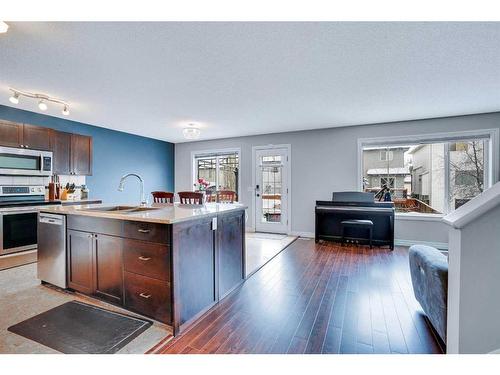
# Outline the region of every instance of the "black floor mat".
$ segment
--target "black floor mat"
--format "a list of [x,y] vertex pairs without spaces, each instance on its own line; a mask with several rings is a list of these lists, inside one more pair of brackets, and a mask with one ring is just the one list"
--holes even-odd
[[143,332],[150,326],[153,322],[113,312],[94,306],[78,302],[72,301],[35,316],[8,328],[12,332],[64,353],[71,354],[113,354]]

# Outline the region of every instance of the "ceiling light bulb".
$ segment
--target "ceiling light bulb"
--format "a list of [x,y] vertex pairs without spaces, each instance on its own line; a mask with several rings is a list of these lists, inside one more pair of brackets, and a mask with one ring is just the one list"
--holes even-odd
[[10,102],[14,104],[18,104],[19,102],[19,96],[20,96],[18,92],[13,92],[13,93],[9,99]]
[[43,99],[41,99],[38,104],[39,109],[43,111],[46,111],[48,107],[47,106],[47,105]]
[[70,112],[68,106],[65,105],[62,111],[62,114],[66,116],[70,114]]
[[5,21],[0,21],[0,33],[6,33],[8,31],[9,25],[4,22]]
[[187,127],[183,129],[183,135],[185,139],[192,140],[197,139],[199,138],[201,133],[199,129],[190,124],[189,127]]

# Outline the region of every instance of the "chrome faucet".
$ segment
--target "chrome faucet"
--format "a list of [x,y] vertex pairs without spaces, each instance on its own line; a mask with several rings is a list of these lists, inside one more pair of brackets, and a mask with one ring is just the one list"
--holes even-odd
[[141,201],[140,205],[142,206],[146,206],[148,204],[147,203],[144,192],[144,182],[143,178],[139,175],[134,173],[128,173],[130,174],[126,174],[121,177],[118,189],[120,192],[124,190],[124,184],[126,179],[130,176],[134,176],[138,178],[140,182],[140,197]]

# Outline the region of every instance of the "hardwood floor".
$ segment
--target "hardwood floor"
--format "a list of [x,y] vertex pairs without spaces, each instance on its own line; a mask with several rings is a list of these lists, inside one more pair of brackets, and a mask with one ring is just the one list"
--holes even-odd
[[413,295],[408,265],[408,253],[406,248],[396,248],[394,252],[384,248],[350,247],[327,243],[315,244],[313,240],[298,239],[244,283],[242,287],[223,300],[188,331],[169,342],[154,348],[149,352],[162,353],[426,353],[443,353],[431,329],[428,325]]

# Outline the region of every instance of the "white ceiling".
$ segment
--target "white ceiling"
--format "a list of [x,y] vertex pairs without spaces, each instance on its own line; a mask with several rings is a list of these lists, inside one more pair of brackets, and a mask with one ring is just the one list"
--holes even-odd
[[[117,23],[76,23],[10,23],[8,34],[0,34],[0,104],[10,105],[8,86],[44,93],[67,100],[72,104],[69,119],[173,142],[182,142],[182,126],[189,121],[199,122],[204,139],[341,126],[497,111],[500,107],[500,23]],[[21,100],[18,108],[39,111],[34,101]],[[51,107],[46,114],[62,117],[59,108]]]

